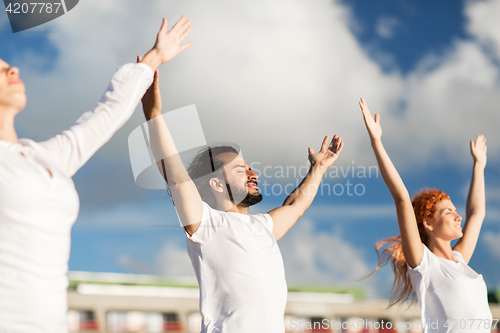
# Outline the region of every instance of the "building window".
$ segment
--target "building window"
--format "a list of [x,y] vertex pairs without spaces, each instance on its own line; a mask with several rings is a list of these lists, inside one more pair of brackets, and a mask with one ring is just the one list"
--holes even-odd
[[100,329],[95,319],[93,311],[87,310],[81,310],[69,309],[67,315],[67,319],[68,329],[70,332],[91,331],[96,331]]

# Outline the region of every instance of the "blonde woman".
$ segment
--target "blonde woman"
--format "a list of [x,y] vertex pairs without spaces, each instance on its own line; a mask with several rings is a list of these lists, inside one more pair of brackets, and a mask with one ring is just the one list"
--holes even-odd
[[153,81],[154,73],[159,65],[170,60],[189,46],[180,44],[190,31],[190,23],[184,16],[168,33],[166,20],[157,36],[156,45],[145,55],[141,64],[125,64],[113,76],[107,91],[94,109],[82,115],[72,127],[44,142],[38,142],[28,139],[18,139],[14,124],[15,117],[26,105],[25,87],[19,76],[19,69],[0,60],[0,302],[0,332],[19,333],[66,333],[67,291],[68,281],[67,277],[71,228],[77,217],[79,208],[79,198],[71,178],[86,162],[131,116],[141,98]]
[[[390,262],[395,275],[395,280],[391,291],[390,306],[407,300],[412,296],[417,298],[421,307],[421,315],[424,332],[491,332],[492,317],[487,300],[487,289],[482,275],[476,273],[468,264],[474,252],[485,214],[485,197],[484,170],[486,163],[486,139],[480,134],[475,141],[469,141],[474,164],[466,210],[466,220],[462,228],[462,219],[448,195],[438,189],[424,189],[411,198],[401,178],[385,150],[381,140],[382,132],[379,113],[372,117],[365,100],[361,99],[359,103],[382,176],[395,201],[400,235],[391,237],[376,244],[377,253],[382,246],[388,245],[383,252],[376,270]],[[452,249],[451,242],[459,238],[458,242]]]

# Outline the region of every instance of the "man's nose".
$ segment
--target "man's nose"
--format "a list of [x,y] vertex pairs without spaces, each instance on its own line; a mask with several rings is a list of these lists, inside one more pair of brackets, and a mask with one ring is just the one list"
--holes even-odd
[[258,175],[254,172],[250,170],[248,170],[247,173],[247,177],[252,180],[256,180],[258,179]]

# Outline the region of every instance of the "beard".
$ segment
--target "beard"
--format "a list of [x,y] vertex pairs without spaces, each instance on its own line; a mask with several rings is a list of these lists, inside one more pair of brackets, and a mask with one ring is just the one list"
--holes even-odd
[[[249,207],[261,202],[263,198],[262,194],[257,192],[253,194],[250,193],[249,194],[245,183],[245,187],[232,186],[228,187],[228,191],[230,189],[231,199],[235,205],[242,207]],[[252,181],[256,184],[258,182]]]
[[263,197],[261,193],[255,193],[253,194],[247,193],[246,197],[243,199],[239,205],[239,206],[248,207],[249,207],[258,203],[262,201]]

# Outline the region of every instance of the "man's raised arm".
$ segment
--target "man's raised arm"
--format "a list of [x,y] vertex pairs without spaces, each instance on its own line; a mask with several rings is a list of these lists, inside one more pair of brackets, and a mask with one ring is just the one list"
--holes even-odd
[[309,147],[309,158],[311,165],[309,172],[301,183],[286,199],[283,206],[276,208],[269,212],[273,220],[273,235],[277,241],[289,230],[308,208],[312,202],[316,194],[324,173],[337,159],[343,147],[343,143],[340,136],[335,135],[328,147],[328,135],[324,138],[321,149],[318,153],[314,153],[313,149]]
[[[163,118],[161,112],[162,106],[159,85],[159,73],[156,69],[153,83],[147,91],[142,100],[143,107],[145,116],[148,121],[151,148],[161,174],[167,182],[177,211],[182,224],[187,232],[191,235],[197,230],[201,222],[203,207],[202,201],[198,191],[194,183],[189,176],[180,157],[168,127]],[[183,16],[172,28],[167,34],[167,22],[165,21],[158,35],[157,44],[168,51],[168,62],[192,44],[180,45],[190,32],[190,21]],[[138,55],[138,62],[146,62],[149,52],[143,59]]]

